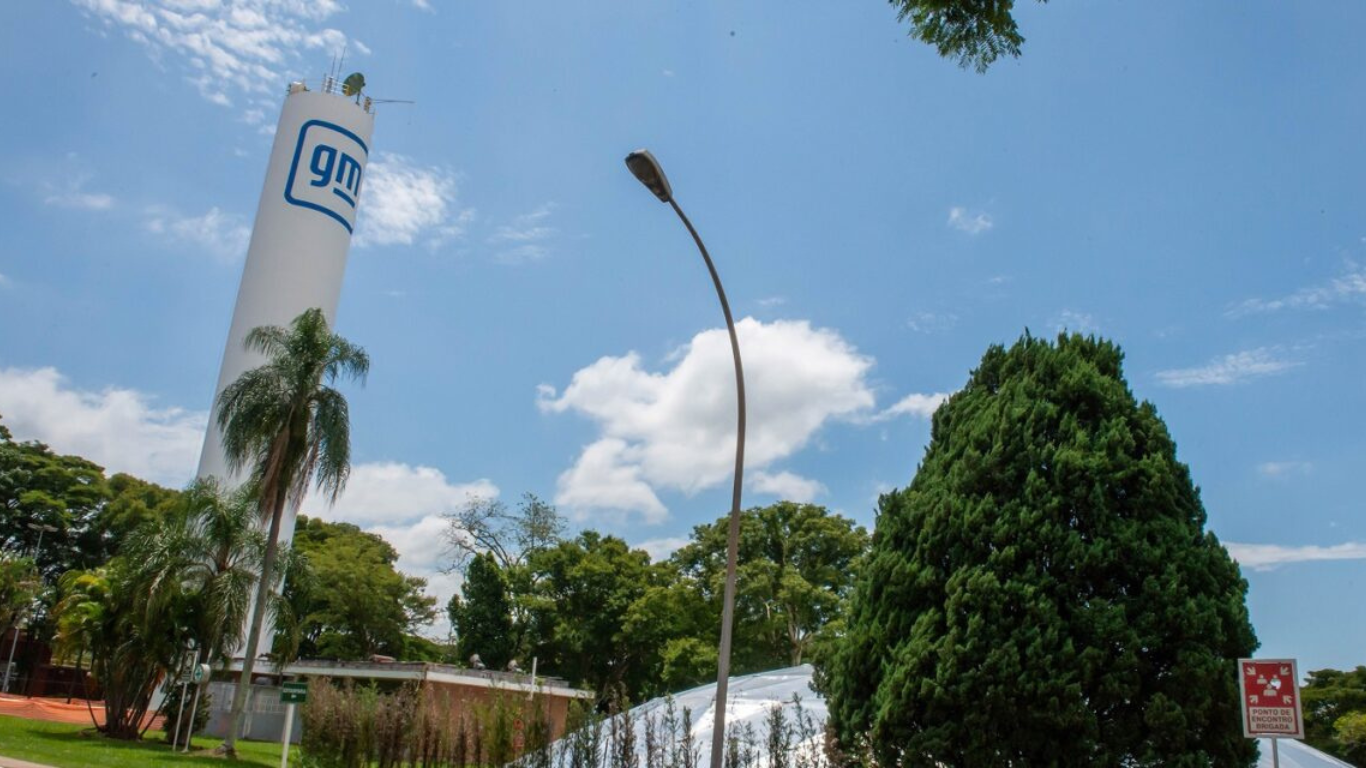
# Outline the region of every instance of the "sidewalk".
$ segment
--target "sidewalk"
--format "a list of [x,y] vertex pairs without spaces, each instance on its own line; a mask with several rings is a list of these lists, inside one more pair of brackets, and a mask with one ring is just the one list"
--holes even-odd
[[0,756],[0,768],[50,768],[50,766]]

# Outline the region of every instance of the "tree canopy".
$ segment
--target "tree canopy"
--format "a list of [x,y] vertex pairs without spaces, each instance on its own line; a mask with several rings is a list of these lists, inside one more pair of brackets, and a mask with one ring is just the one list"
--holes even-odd
[[[737,569],[737,593],[733,666],[737,675],[804,663],[818,633],[840,613],[841,603],[853,585],[853,564],[868,546],[867,532],[849,519],[816,505],[781,502],[742,512]],[[692,541],[673,554],[672,560],[708,603],[707,615],[718,619],[710,624],[717,637],[727,552],[728,516],[694,529]]]
[[1013,14],[1015,0],[890,0],[902,21],[910,21],[912,37],[935,47],[942,57],[956,59],[961,67],[972,67],[983,73],[1001,56],[1019,57],[1024,39]]
[[365,660],[376,654],[404,658],[408,635],[435,618],[435,599],[425,595],[426,580],[405,575],[396,569],[397,551],[379,536],[347,523],[332,523],[300,515],[297,521],[293,547],[308,575],[291,580],[285,589],[299,627],[301,641],[297,653],[303,657],[345,660]]
[[1035,765],[1248,766],[1256,759],[1255,745],[1240,734],[1235,661],[1257,648],[1245,605],[1246,583],[1228,553],[1204,527],[1205,513],[1187,467],[1177,461],[1175,445],[1152,404],[1136,402],[1122,375],[1122,352],[1109,342],[1072,335],[1050,343],[1027,335],[1010,348],[991,347],[965,386],[935,413],[930,444],[910,486],[881,497],[872,548],[852,595],[846,633],[824,675],[833,728],[843,748],[856,756],[863,749],[881,764],[980,766]]
[[1327,669],[1312,671],[1301,691],[1305,725],[1305,741],[1317,748],[1355,764],[1366,764],[1366,666],[1358,666],[1354,670],[1346,671]]

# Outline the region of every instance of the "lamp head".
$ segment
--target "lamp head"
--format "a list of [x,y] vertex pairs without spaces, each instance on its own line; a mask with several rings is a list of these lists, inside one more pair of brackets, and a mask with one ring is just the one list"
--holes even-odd
[[663,202],[669,202],[673,199],[670,185],[659,163],[648,150],[641,149],[630,153],[625,159],[626,164],[633,175]]

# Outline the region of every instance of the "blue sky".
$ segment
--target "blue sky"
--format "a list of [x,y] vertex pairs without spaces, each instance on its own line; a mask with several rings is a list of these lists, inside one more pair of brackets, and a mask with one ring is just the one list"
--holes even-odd
[[929,436],[927,416],[940,394],[960,388],[987,345],[1066,328],[1111,337],[1125,348],[1131,387],[1158,407],[1201,488],[1211,527],[1243,564],[1262,655],[1299,657],[1303,669],[1366,663],[1359,579],[1366,579],[1366,524],[1358,485],[1366,459],[1366,320],[1365,53],[1359,42],[1366,6],[1264,2],[1022,4],[1025,55],[978,76],[913,41],[881,0],[816,4],[238,0],[21,0],[0,5],[0,59],[7,75],[0,194],[0,413],[18,435],[174,486],[193,474],[278,110],[290,79],[317,81],[342,46],[375,97],[417,101],[379,107],[366,191],[341,299],[338,328],[374,358],[368,386],[351,390],[355,469],[349,493],[330,511],[310,501],[306,511],[382,532],[444,600],[455,582],[441,573],[440,517],[472,492],[513,502],[525,491],[553,500],[578,524],[613,532],[660,555],[728,508],[733,397],[728,347],[706,271],[674,215],[632,179],[621,160],[632,148],[651,147],[714,254],[740,324],[752,405],[746,505],[787,497],[817,502],[871,526],[876,495],[909,482]]

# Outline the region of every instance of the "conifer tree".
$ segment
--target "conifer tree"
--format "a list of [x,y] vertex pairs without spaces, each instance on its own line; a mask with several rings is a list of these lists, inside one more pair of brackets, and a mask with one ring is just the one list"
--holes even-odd
[[1249,766],[1257,749],[1240,731],[1235,660],[1258,646],[1245,607],[1246,582],[1226,551],[1205,527],[1206,515],[1187,467],[1176,460],[1175,444],[1151,403],[1137,403],[1121,372],[1122,353],[1109,341],[1061,335],[1055,345],[1027,335],[1010,348],[991,347],[967,384],[935,413],[930,445],[910,486],[881,497],[872,551],[856,585],[846,633],[823,676],[835,735],[846,754],[884,766]]
[[448,614],[458,636],[458,652],[462,663],[466,663],[475,654],[479,655],[481,662],[493,669],[502,669],[514,656],[511,602],[507,593],[506,577],[491,554],[481,552],[469,563],[463,588],[464,599],[453,596],[448,606]]

